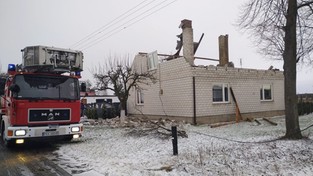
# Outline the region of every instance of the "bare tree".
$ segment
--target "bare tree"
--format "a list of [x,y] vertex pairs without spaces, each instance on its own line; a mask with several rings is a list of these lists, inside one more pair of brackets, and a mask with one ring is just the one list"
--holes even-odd
[[299,125],[296,90],[296,66],[298,62],[307,63],[312,63],[311,55],[313,50],[313,0],[251,0],[243,6],[242,13],[240,17],[238,25],[243,29],[247,30],[255,40],[256,45],[259,47],[261,53],[274,59],[283,59],[284,65],[285,103],[286,127],[286,132],[285,137],[292,139],[300,139],[302,136]]
[[123,59],[116,57],[109,56],[106,61],[104,65],[99,65],[95,70],[93,75],[96,80],[97,87],[101,90],[106,90],[108,89],[113,91],[118,98],[120,102],[121,112],[121,117],[125,116],[126,105],[129,95],[130,89],[134,87],[138,87],[140,82],[140,84],[149,84],[150,82],[156,80],[152,73],[148,71],[143,73],[139,72],[132,68],[128,57]]

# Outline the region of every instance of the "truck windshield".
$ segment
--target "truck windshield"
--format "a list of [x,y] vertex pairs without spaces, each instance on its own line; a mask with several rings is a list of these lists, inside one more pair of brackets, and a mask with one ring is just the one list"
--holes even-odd
[[14,93],[13,96],[19,99],[53,99],[74,100],[79,100],[79,86],[78,79],[59,75],[55,76],[47,75],[25,75],[16,75],[14,79],[13,83],[19,87],[19,91]]

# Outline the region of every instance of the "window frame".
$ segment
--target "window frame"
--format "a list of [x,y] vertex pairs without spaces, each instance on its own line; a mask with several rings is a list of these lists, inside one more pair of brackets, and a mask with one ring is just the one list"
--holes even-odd
[[143,89],[137,88],[136,89],[136,105],[144,105],[144,94],[142,90]]
[[155,52],[148,53],[147,55],[147,59],[148,65],[147,63],[148,67],[148,71],[155,70],[157,69],[158,63],[158,58],[157,51],[153,51]]
[[[273,88],[272,84],[263,84],[260,89],[260,101],[262,102],[266,102],[273,101],[273,95],[272,86]],[[265,97],[269,97],[268,96],[265,91],[269,91],[268,90],[270,91],[270,95],[269,93],[270,99],[269,99]],[[269,89],[267,88],[268,86],[269,88]]]
[[[212,87],[212,102],[213,104],[217,104],[230,103],[230,91],[229,84],[227,83],[214,83]],[[221,87],[222,93],[221,91],[222,95],[222,98],[221,96],[222,100],[221,101],[213,100],[215,99],[214,96],[215,98],[214,93],[217,91],[214,91],[214,87],[217,86]],[[225,92],[225,87],[228,90],[226,91]]]

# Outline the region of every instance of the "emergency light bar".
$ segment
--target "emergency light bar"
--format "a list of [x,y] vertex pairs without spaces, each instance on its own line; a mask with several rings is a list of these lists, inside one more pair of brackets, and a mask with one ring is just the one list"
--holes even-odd
[[8,74],[15,74],[16,70],[16,68],[15,64],[8,64]]

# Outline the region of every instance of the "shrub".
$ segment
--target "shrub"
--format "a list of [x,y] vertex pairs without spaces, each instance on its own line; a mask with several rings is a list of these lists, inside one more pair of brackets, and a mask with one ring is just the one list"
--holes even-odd
[[313,103],[311,102],[299,102],[298,105],[298,114],[301,115],[309,114],[313,112]]

